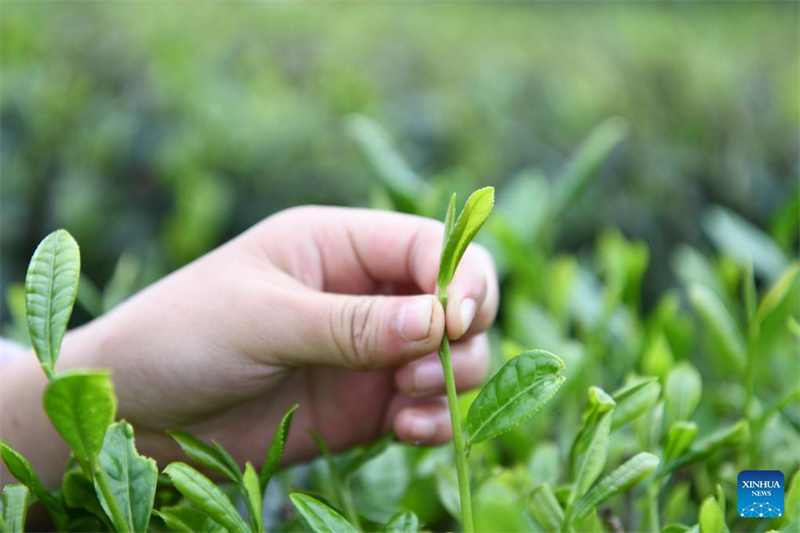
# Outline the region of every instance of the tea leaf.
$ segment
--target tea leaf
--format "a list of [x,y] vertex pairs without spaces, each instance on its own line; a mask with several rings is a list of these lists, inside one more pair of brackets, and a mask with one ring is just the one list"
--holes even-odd
[[639,453],[606,476],[585,495],[576,507],[575,517],[579,519],[590,511],[596,508],[612,497],[626,490],[648,476],[655,471],[659,463],[659,457],[649,453]]
[[242,479],[242,475],[238,468],[232,469],[223,457],[213,448],[187,432],[176,430],[167,432],[179,445],[187,456],[200,465],[223,475],[235,483],[239,483]]
[[666,443],[664,449],[664,456],[665,460],[670,461],[678,457],[689,447],[696,437],[698,430],[698,426],[694,422],[678,421],[669,428],[666,439]]
[[520,354],[509,361],[488,381],[472,404],[467,417],[467,426],[469,434],[468,445],[484,441],[507,431],[535,413],[539,409],[553,396],[565,379],[562,375],[565,366],[562,360],[550,353],[542,350],[534,350]]
[[561,216],[576,199],[588,184],[590,179],[600,167],[614,148],[626,137],[628,128],[626,122],[620,118],[614,117],[607,120],[594,129],[589,136],[577,149],[564,172],[555,183],[552,211],[556,218]]
[[443,241],[442,254],[444,251],[444,245],[448,240],[452,232],[455,221],[456,193],[451,195],[451,196],[446,213],[444,224],[444,236]]
[[224,447],[216,441],[212,439],[212,443],[215,451],[220,460],[224,463],[229,471],[234,472],[238,479],[240,484],[242,480],[242,474],[238,464]]
[[729,531],[725,522],[724,516],[718,502],[712,497],[707,497],[701,505],[699,517],[700,533],[721,533]]
[[186,506],[174,506],[172,507],[163,507],[160,511],[154,510],[153,513],[164,521],[167,526],[172,530],[181,533],[191,533],[206,532],[220,527],[204,513],[196,509]]
[[756,317],[757,295],[753,270],[752,263],[746,267],[744,274],[743,295],[745,311],[748,324],[752,325]]
[[80,254],[78,245],[72,236],[65,230],[57,230],[46,237],[35,250],[29,265],[25,283],[27,320],[32,344],[43,369],[49,379],[53,378],[62,340],[66,331],[78,290],[80,266]]
[[60,517],[64,517],[64,510],[60,503],[48,492],[33,469],[28,460],[2,440],[0,440],[0,454],[10,473],[31,491],[40,502],[44,505],[55,521]]
[[443,243],[438,280],[440,290],[446,289],[452,280],[459,263],[468,246],[492,211],[494,203],[494,187],[485,187],[472,193],[458,217],[447,240]]
[[[100,470],[96,475],[104,475],[124,519],[124,524],[113,523],[116,529],[136,532],[147,530],[155,495],[158,470],[154,460],[139,455],[134,444],[133,428],[127,422],[119,422],[108,426],[98,460]],[[107,515],[116,522],[103,493],[98,487],[98,481],[94,480],[100,502]]]
[[436,490],[440,503],[449,514],[458,521],[462,521],[461,512],[461,503],[456,472],[452,468],[448,468],[440,464],[436,471]]
[[739,372],[744,371],[746,358],[746,347],[740,331],[734,319],[722,302],[710,289],[701,285],[694,285],[689,288],[689,298],[706,326],[722,349],[727,360],[732,362]]
[[66,472],[62,480],[61,493],[67,506],[74,509],[83,509],[104,521],[109,520],[102,506],[92,481],[79,469],[74,469]]
[[748,420],[741,420],[736,423],[716,431],[690,448],[689,452],[681,456],[669,464],[662,470],[659,471],[659,476],[663,476],[692,463],[704,460],[720,449],[745,442],[749,439],[750,434]]
[[256,532],[260,532],[264,531],[262,511],[262,503],[263,499],[260,487],[259,477],[249,460],[246,464],[243,479],[243,484],[245,491],[251,516],[251,520]]
[[528,509],[532,515],[544,531],[558,531],[564,519],[564,512],[549,484],[543,484],[535,488],[531,493],[528,499]]
[[794,263],[791,267],[787,269],[768,291],[758,307],[757,314],[757,318],[759,322],[763,322],[785,299],[800,270],[800,263]]
[[616,404],[611,396],[598,387],[590,387],[589,392],[589,406],[584,414],[584,422],[573,442],[572,448],[570,452],[570,463],[573,479],[579,468],[579,459],[584,456],[591,443],[598,425],[603,416],[613,410]]
[[5,486],[2,491],[2,507],[3,519],[6,531],[10,533],[24,533],[28,507],[29,491],[26,486],[19,484],[11,484]]
[[681,362],[668,375],[666,381],[666,406],[667,412],[673,421],[688,420],[694,411],[700,399],[702,392],[702,381],[699,373],[694,366],[687,362]]
[[173,462],[164,471],[169,477],[176,488],[187,500],[205,512],[216,522],[229,531],[236,533],[245,533],[251,530],[236,510],[227,495],[223,492],[208,478],[187,464],[180,462]]
[[590,433],[585,450],[577,459],[577,473],[575,477],[574,488],[570,500],[574,501],[584,495],[601,473],[605,465],[608,448],[608,441],[614,409],[612,408],[601,415]]
[[661,388],[656,378],[650,378],[637,381],[616,392],[613,397],[616,405],[612,422],[612,431],[630,422],[643,414],[654,406],[660,394]]
[[299,406],[296,404],[287,411],[276,429],[271,443],[266,455],[266,458],[260,472],[260,488],[263,493],[265,491],[269,481],[279,466],[291,426],[293,414]]
[[98,455],[103,445],[103,440],[107,427],[113,422],[116,411],[116,398],[113,391],[109,371],[73,370],[59,375],[48,384],[44,394],[44,408],[52,424],[72,450],[78,461],[87,473],[90,468],[90,464]]
[[292,503],[311,529],[317,533],[327,533],[333,531],[340,533],[356,533],[355,528],[344,517],[324,503],[310,496],[300,493],[294,493],[290,495]]
[[419,530],[419,519],[415,513],[408,511],[402,511],[393,515],[383,528],[383,532],[388,533],[417,533]]
[[357,472],[364,465],[384,452],[393,439],[393,435],[389,433],[357,452],[355,456],[346,463],[342,470],[342,479],[346,481],[351,476]]

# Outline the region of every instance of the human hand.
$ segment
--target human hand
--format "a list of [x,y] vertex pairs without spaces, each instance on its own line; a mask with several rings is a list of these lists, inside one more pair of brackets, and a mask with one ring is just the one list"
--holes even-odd
[[303,206],[278,213],[233,240],[159,282],[65,340],[62,358],[80,365],[111,367],[121,415],[135,426],[139,450],[164,462],[180,459],[182,454],[163,430],[184,429],[205,440],[217,439],[239,460],[261,461],[273,431],[286,408],[298,402],[285,459],[288,463],[318,454],[305,429],[316,428],[334,451],[369,442],[391,429],[401,441],[435,445],[452,437],[444,390],[444,380],[437,352],[446,325],[452,348],[457,387],[462,390],[478,386],[485,376],[490,358],[486,331],[494,319],[499,299],[493,262],[483,247],[470,246],[450,287],[446,312],[434,296],[443,229],[439,222],[418,217],[371,210]]

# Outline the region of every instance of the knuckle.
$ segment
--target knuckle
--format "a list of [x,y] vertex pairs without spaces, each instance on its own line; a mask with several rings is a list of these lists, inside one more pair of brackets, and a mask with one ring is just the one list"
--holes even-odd
[[375,298],[355,298],[348,298],[342,306],[338,317],[339,325],[337,329],[340,333],[337,345],[343,358],[349,365],[359,368],[368,368],[372,366],[377,338],[370,325],[376,321],[377,307]]

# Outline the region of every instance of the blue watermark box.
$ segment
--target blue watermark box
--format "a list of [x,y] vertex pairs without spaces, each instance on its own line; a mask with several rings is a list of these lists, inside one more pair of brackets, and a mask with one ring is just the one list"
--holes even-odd
[[781,471],[773,470],[746,470],[739,473],[737,481],[737,506],[740,517],[749,518],[775,518],[783,516],[784,510],[784,475]]

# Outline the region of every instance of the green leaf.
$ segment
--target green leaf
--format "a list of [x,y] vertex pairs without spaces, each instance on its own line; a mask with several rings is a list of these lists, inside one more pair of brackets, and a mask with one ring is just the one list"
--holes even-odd
[[531,493],[528,499],[528,508],[533,517],[537,521],[544,531],[558,531],[564,519],[564,512],[549,484],[543,484],[535,488]]
[[260,533],[264,531],[262,511],[262,506],[263,500],[260,486],[259,477],[252,464],[248,461],[246,464],[243,479],[243,484],[253,525],[256,531]]
[[724,516],[718,502],[712,497],[708,497],[703,502],[700,509],[699,517],[700,533],[721,533],[729,531],[725,522]]
[[91,462],[96,458],[102,447],[106,428],[113,422],[116,411],[116,398],[113,391],[109,372],[98,370],[73,370],[59,375],[48,384],[44,394],[44,407],[50,421],[72,450],[75,456],[85,471],[89,471]]
[[176,488],[187,500],[208,514],[212,519],[229,531],[236,533],[250,532],[250,528],[234,507],[227,495],[223,492],[208,478],[187,464],[180,462],[173,462],[164,471],[169,477]]
[[755,273],[770,280],[776,280],[788,265],[788,260],[778,245],[764,232],[737,214],[721,206],[711,207],[703,218],[703,228],[717,247],[744,267],[752,263]]
[[74,509],[83,509],[104,521],[108,520],[106,513],[101,505],[93,483],[80,469],[72,469],[65,473],[62,480],[61,493],[64,500],[67,506]]
[[551,353],[541,350],[532,350],[518,355],[510,360],[488,381],[470,407],[466,422],[469,435],[468,445],[478,443],[502,434],[531,416],[553,396],[565,379],[562,374],[565,366],[562,360]]
[[33,255],[28,268],[25,282],[27,319],[32,344],[43,369],[49,379],[53,378],[62,340],[66,331],[78,290],[80,266],[80,254],[78,245],[72,236],[66,231],[62,229],[49,234],[39,245]]
[[153,513],[164,521],[171,530],[182,533],[194,533],[212,531],[219,529],[219,525],[210,518],[203,512],[188,506],[173,506],[171,507],[163,507],[160,511],[154,510]]
[[614,410],[613,408],[600,415],[589,436],[584,452],[578,457],[576,462],[577,466],[573,491],[570,500],[574,501],[584,495],[601,473],[605,465],[609,443],[608,441]]
[[787,269],[768,291],[758,307],[757,314],[757,318],[759,322],[763,322],[785,299],[800,270],[800,263],[794,263],[791,267]]
[[610,498],[626,490],[648,476],[655,471],[659,463],[659,457],[649,453],[639,453],[606,476],[589,491],[581,500],[575,509],[575,517],[579,519],[593,509],[601,505]]
[[663,476],[683,467],[696,462],[705,460],[715,452],[720,449],[734,446],[746,442],[750,436],[748,420],[741,420],[736,423],[716,431],[691,447],[689,451],[667,465],[664,469],[659,471],[659,476]]
[[242,475],[238,467],[233,469],[223,457],[218,452],[218,451],[187,432],[176,430],[167,432],[179,445],[187,456],[200,465],[223,475],[235,483],[240,483],[242,479]]
[[622,118],[614,117],[607,120],[594,129],[585,141],[580,145],[572,156],[565,170],[555,182],[552,210],[556,218],[560,217],[577,198],[588,184],[590,179],[596,172],[612,151],[626,136],[628,129],[627,124]]
[[45,507],[48,511],[55,522],[64,516],[64,510],[60,503],[49,493],[40,480],[38,476],[26,458],[13,449],[4,441],[0,439],[0,454],[10,473],[24,485],[28,488]]
[[655,404],[660,394],[661,388],[656,378],[650,378],[636,381],[614,393],[613,397],[616,405],[612,422],[612,431],[628,423],[642,415],[652,408]]
[[[443,243],[446,243],[452,233],[453,228],[455,221],[455,213],[456,201],[457,197],[454,192],[451,196],[446,213],[444,224],[444,236]],[[443,246],[442,252],[444,252],[444,244]]]
[[242,480],[242,474],[238,464],[237,463],[230,454],[219,442],[212,440],[213,447],[216,452],[218,456],[227,467],[230,472],[235,472],[238,478],[240,484]]
[[447,240],[443,242],[443,247],[441,257],[438,280],[438,285],[441,292],[445,293],[447,287],[453,279],[457,266],[470,243],[491,213],[494,205],[494,187],[485,187],[472,193],[458,217]]
[[748,264],[744,274],[743,295],[745,310],[748,324],[752,325],[756,317],[757,293],[755,285],[755,281],[752,264]]
[[410,511],[401,511],[394,514],[386,524],[383,529],[383,532],[388,533],[417,533],[419,530],[419,520],[416,514]]
[[264,492],[270,479],[278,469],[285,447],[286,442],[291,426],[293,414],[299,406],[295,403],[284,415],[276,430],[269,448],[267,452],[265,461],[260,472],[260,483],[261,491]]
[[361,450],[351,459],[347,463],[342,470],[342,479],[345,481],[358,471],[364,465],[384,452],[393,439],[393,435],[388,433]]
[[124,520],[123,524],[116,523],[114,515],[110,510],[110,503],[106,500],[95,478],[95,485],[98,497],[106,513],[112,520],[116,529],[137,532],[147,530],[155,495],[158,470],[154,460],[140,456],[135,448],[133,429],[130,424],[123,421],[109,426],[104,437],[103,445],[98,457],[99,470],[94,477],[104,476]]
[[709,331],[714,338],[726,357],[726,360],[731,362],[740,373],[744,370],[746,362],[746,346],[741,333],[733,317],[716,294],[708,288],[702,285],[694,285],[689,288],[689,298]]
[[461,511],[461,505],[457,477],[455,469],[446,467],[440,463],[436,470],[436,487],[437,495],[442,506],[453,518],[460,522],[462,520]]
[[29,491],[26,486],[19,484],[11,484],[5,486],[2,491],[2,512],[6,530],[10,533],[24,533],[28,507]]
[[669,428],[666,438],[666,443],[664,449],[664,457],[666,461],[672,461],[681,455],[694,441],[698,432],[698,426],[694,422],[678,421]]
[[684,361],[678,364],[668,375],[666,381],[666,409],[671,421],[688,420],[694,411],[700,399],[702,392],[702,380],[699,373],[695,367],[689,363]]
[[344,533],[354,533],[357,531],[350,522],[337,512],[317,499],[302,493],[292,493],[290,496],[292,503],[311,529],[313,531],[317,533],[327,533],[331,532]]

